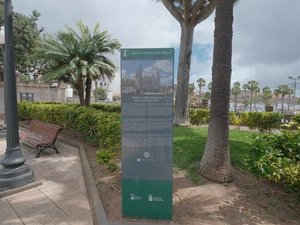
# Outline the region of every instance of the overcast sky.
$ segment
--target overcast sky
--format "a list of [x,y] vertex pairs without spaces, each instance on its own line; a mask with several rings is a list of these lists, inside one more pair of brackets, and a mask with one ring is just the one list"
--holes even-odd
[[[234,9],[234,21],[232,71],[232,84],[238,80],[242,85],[251,80],[256,80],[261,88],[268,86],[273,89],[282,84],[290,84],[291,89],[295,81],[287,79],[290,76],[296,79],[300,74],[300,0],[283,1],[277,0],[240,0]],[[65,30],[65,23],[75,28],[76,21],[81,20],[92,29],[99,22],[101,31],[105,30],[110,34],[112,39],[117,39],[121,44],[123,48],[175,48],[175,71],[177,71],[178,51],[180,39],[180,26],[163,5],[151,0],[32,0],[12,0],[14,11],[30,16],[32,10],[36,10],[42,14],[38,22],[39,27],[44,27],[47,32],[53,34],[60,29]],[[200,77],[205,79],[207,83],[211,81],[212,56],[214,23],[214,14],[205,21],[197,25],[195,29],[190,83],[195,81]],[[114,87],[118,88],[120,69],[120,55],[117,51],[111,58],[117,63],[118,67]],[[296,88],[300,90],[300,83]],[[299,97],[300,91],[296,92]]]

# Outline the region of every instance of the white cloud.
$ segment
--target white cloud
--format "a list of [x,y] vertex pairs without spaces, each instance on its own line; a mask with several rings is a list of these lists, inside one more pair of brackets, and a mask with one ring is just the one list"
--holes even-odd
[[[241,0],[234,8],[234,18],[232,74],[232,83],[239,81],[242,85],[251,80],[255,80],[259,82],[261,88],[265,86],[276,87],[281,84],[290,83],[288,76],[298,77],[300,69],[300,30],[298,26],[300,19],[300,0],[283,1],[267,0]],[[121,43],[123,48],[142,48],[179,47],[180,35],[180,25],[170,14],[161,3],[149,0],[111,0],[107,1],[101,0],[52,0],[32,0],[20,1],[13,0],[14,11],[29,15],[34,8],[42,14],[38,22],[40,27],[44,27],[50,33],[54,33],[59,29],[65,29],[64,24],[75,27],[76,20],[80,19],[90,27],[94,27],[96,23],[100,23],[101,30],[105,30],[110,34],[112,39],[116,39]],[[191,68],[191,82],[203,77],[207,82],[211,81],[212,52],[214,29],[214,14],[205,21],[196,26],[194,34],[194,44],[198,45],[200,49],[194,49]],[[109,58],[115,61],[120,69],[120,56],[118,52]],[[200,47],[208,48],[204,52],[207,57],[205,61],[197,56],[204,49]]]

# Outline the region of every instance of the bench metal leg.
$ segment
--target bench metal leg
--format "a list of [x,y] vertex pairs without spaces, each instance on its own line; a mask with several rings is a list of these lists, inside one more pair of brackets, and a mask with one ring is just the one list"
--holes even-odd
[[39,146],[40,151],[38,153],[35,158],[39,158],[41,153],[47,148],[53,148],[56,152],[56,154],[60,153],[56,147],[55,146],[55,140],[51,145],[47,146]]

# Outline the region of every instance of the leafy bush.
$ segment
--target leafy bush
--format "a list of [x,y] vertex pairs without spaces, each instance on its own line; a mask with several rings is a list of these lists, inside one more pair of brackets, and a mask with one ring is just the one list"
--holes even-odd
[[91,108],[97,109],[97,110],[105,112],[112,112],[121,113],[121,105],[119,104],[99,104],[93,103],[92,105],[91,103]]
[[260,132],[271,132],[276,129],[280,129],[281,123],[282,118],[283,120],[283,115],[278,113],[270,112],[248,112],[248,114],[245,118],[247,126],[252,130],[257,130]]
[[248,113],[242,112],[242,113],[237,115],[235,112],[230,112],[230,122],[234,125],[235,125],[237,129],[240,129],[240,126],[245,125],[247,120]]
[[205,109],[190,109],[189,111],[190,123],[193,125],[197,125],[208,124],[209,120],[210,111]]
[[101,100],[106,100],[107,98],[107,96],[108,90],[104,88],[100,87],[98,87],[97,90],[95,90],[94,89],[94,94],[96,97],[96,92],[97,91],[98,99]]
[[292,117],[292,121],[295,122],[299,127],[300,123],[300,114],[297,114]]
[[114,172],[118,170],[119,170],[119,168],[116,163],[115,159],[115,155],[116,156],[114,151],[106,149],[99,149],[96,153],[96,162],[101,165],[104,165],[109,171]]
[[253,139],[250,145],[250,151],[245,160],[245,164],[248,166],[249,170],[256,178],[261,179],[266,179],[284,184],[295,191],[299,192],[300,184],[300,176],[299,172],[300,166],[300,131],[290,131],[286,130],[279,134],[257,134],[253,136]]
[[107,112],[100,111],[94,108],[88,108],[80,107],[79,104],[46,104],[27,102],[19,102],[18,105],[19,120],[29,120],[34,119],[53,124],[62,126],[65,130],[79,132],[87,142],[104,147],[116,148],[121,146],[121,117],[119,113]]

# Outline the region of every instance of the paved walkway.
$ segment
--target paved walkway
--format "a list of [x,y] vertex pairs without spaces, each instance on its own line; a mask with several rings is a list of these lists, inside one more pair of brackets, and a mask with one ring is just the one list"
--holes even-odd
[[[34,170],[36,181],[22,187],[0,192],[0,225],[71,225],[73,224],[80,225],[164,225],[165,224],[136,222],[126,222],[108,221],[100,198],[95,183],[83,144],[78,141],[74,142],[59,135],[56,145],[60,153],[56,155],[54,149],[47,149],[41,154],[39,158],[35,158],[38,150],[21,144],[21,149],[22,153],[27,159],[26,163]],[[6,139],[0,133],[0,162],[4,158],[6,149]],[[24,129],[22,124],[19,129]],[[171,224],[177,225],[172,222]]]
[[[40,158],[35,158],[38,150],[25,146],[21,146],[22,153],[27,159],[26,163],[34,170],[36,181],[21,188],[13,189],[8,191],[0,192],[0,220],[2,225],[54,225],[69,225],[73,224],[88,225],[93,225],[93,220],[92,211],[90,206],[78,149],[68,144],[58,141],[56,145],[61,154],[55,154],[54,149],[48,149],[42,154]],[[0,161],[4,158],[6,146],[6,139],[0,138]]]

